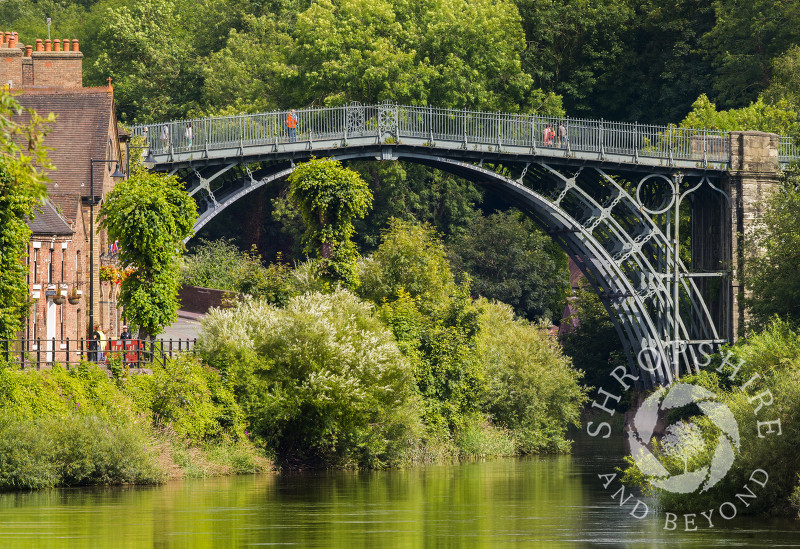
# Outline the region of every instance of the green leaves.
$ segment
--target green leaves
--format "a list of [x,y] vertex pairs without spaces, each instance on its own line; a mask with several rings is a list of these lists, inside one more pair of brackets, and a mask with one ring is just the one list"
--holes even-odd
[[279,465],[323,467],[338,466],[379,467],[400,461],[413,432],[420,427],[412,389],[410,365],[400,352],[392,335],[375,315],[372,306],[342,289],[329,295],[311,293],[292,298],[283,310],[256,300],[240,303],[233,309],[214,310],[204,319],[199,348],[204,358],[220,370],[231,385],[254,431],[276,455]]
[[333,280],[340,280],[352,287],[357,284],[357,264],[358,254],[351,239],[354,233],[353,219],[364,217],[372,203],[372,193],[358,173],[343,167],[339,161],[313,159],[298,166],[289,178],[291,184],[289,197],[297,203],[307,227],[304,239],[306,244],[305,253],[319,258],[322,271]]
[[510,304],[518,316],[532,320],[540,319],[558,321],[561,317],[569,279],[566,256],[561,250],[556,250],[550,238],[537,229],[530,220],[518,212],[498,213],[486,217],[481,216],[474,220],[471,231],[462,234],[455,238],[451,246],[454,265],[471,276],[473,294]]
[[745,285],[749,292],[746,296],[745,303],[751,313],[750,328],[759,328],[765,326],[775,314],[796,324],[800,321],[800,229],[800,191],[797,186],[800,181],[800,166],[795,164],[786,168],[781,186],[764,200],[758,223],[747,236],[746,246],[747,260],[744,275]]
[[46,169],[52,169],[42,142],[46,132],[46,123],[54,120],[53,115],[44,120],[34,112],[23,108],[6,89],[0,89],[0,338],[13,338],[22,326],[22,320],[28,316],[29,310],[26,256],[31,233],[25,221],[26,216],[33,217],[35,204],[46,198]]
[[183,240],[190,236],[197,215],[195,202],[182,188],[181,184],[175,177],[146,172],[137,172],[131,178],[120,183],[108,194],[100,212],[101,226],[107,229],[110,240],[118,239],[120,244],[119,260],[124,268],[131,267],[135,270],[122,283],[119,301],[125,309],[129,319],[150,335],[156,335],[175,319],[178,306],[177,291],[180,284],[179,260],[183,247]]

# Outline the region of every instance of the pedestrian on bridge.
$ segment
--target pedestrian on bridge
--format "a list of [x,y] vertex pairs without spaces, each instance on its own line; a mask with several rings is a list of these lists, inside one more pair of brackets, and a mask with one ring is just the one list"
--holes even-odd
[[290,142],[296,142],[297,117],[293,108],[287,117],[285,124],[288,131],[289,139]]
[[161,128],[161,133],[160,137],[162,142],[162,146],[163,150],[167,150],[169,146],[169,128],[167,124],[163,124]]
[[560,145],[558,145],[562,148],[566,147],[567,139],[567,131],[563,121],[559,125],[558,134]]
[[192,145],[193,136],[192,123],[188,122],[186,127],[185,130],[185,138],[187,145],[187,147],[191,149]]
[[543,140],[545,146],[552,146],[554,137],[554,132],[551,123],[548,123],[545,127],[543,131]]

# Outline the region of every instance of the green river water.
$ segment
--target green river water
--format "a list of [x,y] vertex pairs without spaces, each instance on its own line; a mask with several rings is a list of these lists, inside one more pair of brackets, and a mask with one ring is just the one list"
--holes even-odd
[[57,490],[0,495],[0,548],[69,548],[187,547],[206,548],[276,546],[344,549],[540,547],[675,547],[800,546],[800,521],[759,519],[733,519],[708,530],[698,520],[696,532],[664,531],[664,516],[654,510],[641,520],[630,516],[632,505],[620,507],[607,491],[596,474],[613,472],[620,463],[619,450],[578,442],[574,455],[497,460],[449,466],[432,466],[392,471],[271,474],[174,482],[158,487],[127,487]]

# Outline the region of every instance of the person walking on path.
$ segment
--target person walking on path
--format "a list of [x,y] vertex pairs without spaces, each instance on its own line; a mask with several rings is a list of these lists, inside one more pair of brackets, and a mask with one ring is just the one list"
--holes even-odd
[[293,108],[287,117],[285,125],[288,131],[289,139],[290,142],[296,142],[297,117]]
[[558,134],[560,145],[563,149],[566,145],[567,139],[567,131],[565,126],[563,122],[560,122],[558,130]]
[[129,332],[127,324],[123,324],[122,328],[122,332],[120,335],[120,339],[123,340],[128,340],[133,339],[133,335]]
[[193,136],[192,123],[188,122],[186,127],[185,130],[185,140],[186,138],[187,147],[191,149],[192,145]]

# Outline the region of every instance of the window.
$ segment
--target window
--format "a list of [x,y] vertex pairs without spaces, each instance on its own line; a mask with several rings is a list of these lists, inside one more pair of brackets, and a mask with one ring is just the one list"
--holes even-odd
[[34,284],[38,282],[38,252],[39,248],[34,248],[33,251],[33,277],[32,281]]
[[53,271],[54,250],[52,248],[49,250],[48,279],[48,284],[52,284],[54,282]]

